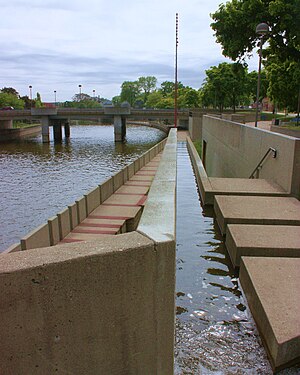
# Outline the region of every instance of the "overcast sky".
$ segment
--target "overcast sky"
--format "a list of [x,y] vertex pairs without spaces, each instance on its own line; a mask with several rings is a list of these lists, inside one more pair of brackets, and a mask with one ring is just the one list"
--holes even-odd
[[[32,85],[34,95],[39,91],[43,101],[54,101],[54,90],[57,90],[57,101],[71,100],[72,96],[79,91],[78,84],[82,84],[82,92],[92,95],[93,90],[102,97],[110,98],[120,93],[120,85],[127,80],[135,80],[141,76],[156,76],[159,84],[166,80],[174,81],[175,41],[175,13],[179,12],[178,79],[184,84],[198,89],[202,84],[206,69],[223,61],[230,61],[222,56],[220,45],[216,44],[210,25],[212,21],[209,14],[216,11],[221,0],[70,0],[0,0],[1,21],[0,26],[0,87],[14,87],[22,95],[29,95],[28,85]],[[255,58],[248,68],[255,68]]]

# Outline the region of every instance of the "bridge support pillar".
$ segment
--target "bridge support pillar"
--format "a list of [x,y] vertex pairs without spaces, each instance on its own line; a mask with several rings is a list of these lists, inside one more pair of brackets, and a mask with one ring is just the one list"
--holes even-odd
[[115,115],[114,118],[114,130],[115,142],[122,142],[125,140],[126,132],[126,117],[124,117],[120,115]]
[[50,142],[49,131],[49,123],[50,121],[48,116],[44,116],[41,118],[42,130],[42,142],[44,143],[48,143]]
[[70,138],[70,125],[68,122],[64,124],[64,128],[65,138]]
[[53,131],[54,141],[59,142],[63,141],[62,140],[62,126],[60,122],[58,122],[53,124]]
[[12,129],[13,127],[13,120],[0,120],[0,129]]

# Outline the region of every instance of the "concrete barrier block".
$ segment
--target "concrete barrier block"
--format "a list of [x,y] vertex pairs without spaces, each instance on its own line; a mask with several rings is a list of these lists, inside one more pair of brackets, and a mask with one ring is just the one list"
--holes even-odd
[[77,212],[78,222],[80,223],[87,217],[86,206],[86,201],[85,197],[83,197],[75,201],[77,206]]
[[122,172],[123,170],[123,179],[124,183],[128,181],[128,166],[124,168],[123,168]]
[[99,184],[100,189],[101,199],[101,203],[102,203],[114,193],[113,178],[110,178],[105,181],[105,182],[100,185]]
[[124,172],[125,171],[121,170],[113,176],[113,190],[114,192],[120,188],[124,183]]
[[300,279],[300,258],[260,257],[242,257],[240,272],[240,281],[248,302],[249,306],[270,358],[271,364],[275,372],[294,363],[299,363],[300,353],[300,301],[299,297]]
[[150,152],[147,151],[144,156],[145,158],[145,166],[150,160]]
[[58,216],[55,216],[49,219],[48,220],[49,229],[50,241],[51,246],[53,246],[57,244],[60,240],[61,239],[60,236],[59,221]]
[[140,163],[139,159],[136,159],[134,162],[134,173],[138,172],[140,168]]
[[127,166],[128,170],[128,179],[129,179],[135,174],[135,170],[134,163],[132,163]]
[[154,148],[151,148],[149,152],[150,158],[150,162],[156,155],[156,153]]
[[86,199],[87,211],[87,215],[89,215],[95,208],[99,206],[101,202],[100,195],[100,189],[98,185],[97,187],[96,187],[86,194],[84,195]]
[[[171,369],[173,358],[169,351],[173,339],[165,348],[163,343],[165,329],[169,330],[170,322],[163,328],[164,315],[166,310],[160,295],[153,299],[159,284],[165,286],[169,283],[163,276],[163,270],[157,284],[156,273],[164,264],[156,265],[157,258],[153,242],[137,233],[131,233],[102,239],[101,241],[59,245],[26,254],[22,252],[8,254],[0,259],[0,287],[2,291],[0,309],[1,318],[0,323],[1,351],[0,374],[23,374],[25,369],[28,374],[51,374],[67,368],[69,373],[90,375],[101,374],[171,374],[173,371],[164,371],[165,368]],[[157,327],[161,327],[164,331],[157,333]],[[173,308],[169,318],[174,319]]]
[[77,205],[74,201],[74,203],[68,206],[70,215],[70,221],[72,231],[78,224],[79,224],[77,208]]
[[60,238],[61,240],[69,234],[71,230],[70,217],[69,211],[68,207],[57,214],[59,226],[59,230]]
[[140,162],[140,169],[144,167],[145,165],[145,156],[143,155],[139,158]]
[[226,231],[226,247],[231,259],[233,266],[236,268],[240,267],[241,257],[244,256],[280,257],[293,257],[300,258],[300,226],[263,225],[229,224]]
[[21,248],[22,250],[26,250],[36,248],[46,247],[51,245],[50,240],[49,228],[48,223],[40,226],[35,229],[29,233],[24,237],[21,240]]
[[20,242],[18,243],[16,243],[10,246],[2,252],[1,251],[0,255],[14,252],[21,251],[21,246]]

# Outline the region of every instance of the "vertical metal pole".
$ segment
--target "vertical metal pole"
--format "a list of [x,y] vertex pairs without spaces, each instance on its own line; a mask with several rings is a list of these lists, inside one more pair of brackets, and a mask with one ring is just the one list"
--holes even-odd
[[178,88],[178,84],[177,65],[178,47],[178,13],[176,13],[176,40],[175,59],[175,89],[174,108],[174,126],[177,127],[177,104]]
[[259,104],[260,87],[261,71],[262,52],[263,39],[263,35],[260,40],[259,58],[258,76],[257,83],[257,87],[256,104],[256,110],[255,123],[255,127],[257,127],[258,122]]
[[299,126],[299,120],[300,104],[300,86],[299,88],[298,99],[297,114],[297,119],[296,126]]

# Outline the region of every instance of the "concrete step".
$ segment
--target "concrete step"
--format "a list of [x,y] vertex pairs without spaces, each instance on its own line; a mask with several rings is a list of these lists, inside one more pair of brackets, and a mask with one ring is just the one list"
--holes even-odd
[[270,359],[274,371],[281,369],[300,362],[300,297],[299,293],[300,287],[300,258],[252,257],[242,257],[240,273],[240,282],[247,299],[251,311]]
[[293,257],[300,258],[300,226],[263,225],[228,224],[226,232],[226,246],[234,268],[240,267],[241,257],[246,256],[281,257]]
[[273,197],[251,196],[230,196],[220,195],[215,197],[214,208],[216,219],[221,232],[224,236],[226,233],[226,228],[228,224],[251,224],[274,225],[287,225],[300,226],[300,203],[296,198],[286,197]]

